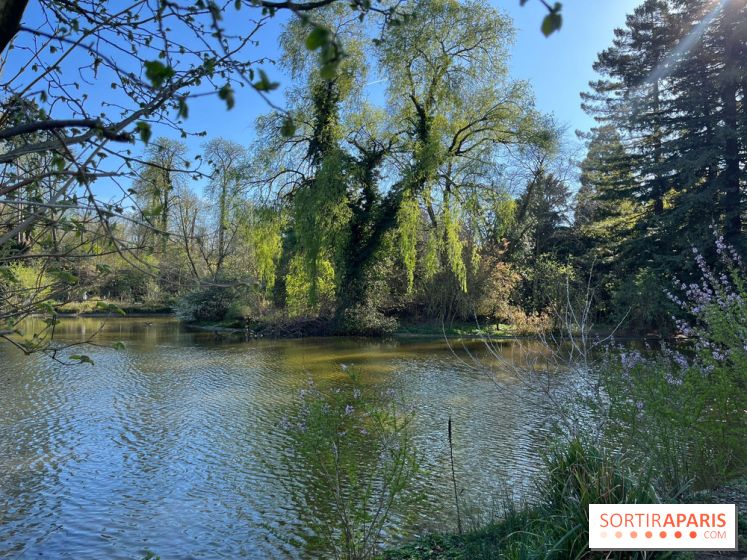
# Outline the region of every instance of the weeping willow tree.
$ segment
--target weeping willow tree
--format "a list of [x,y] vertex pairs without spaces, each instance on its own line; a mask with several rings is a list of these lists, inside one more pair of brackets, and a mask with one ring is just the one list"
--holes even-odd
[[[336,73],[321,72],[308,49],[308,31],[300,21],[289,25],[283,37],[284,59],[298,86],[288,94],[296,129],[289,135],[279,114],[261,120],[267,176],[293,207],[291,251],[304,260],[310,301],[317,297],[320,266],[329,265],[334,270],[337,319],[354,306],[370,306],[374,265],[393,244],[406,271],[408,291],[415,286],[419,257],[427,276],[442,268],[450,270],[462,291],[467,289],[469,259],[464,224],[481,211],[480,205],[468,203],[476,192],[502,192],[499,176],[506,148],[520,144],[549,143],[552,139],[534,109],[528,84],[509,79],[507,63],[513,32],[509,19],[482,0],[412,0],[402,5],[402,17],[379,36],[376,18],[350,19],[333,9],[325,12],[323,23],[341,49],[337,54],[322,53],[322,57],[339,56]],[[375,105],[370,85],[385,81],[384,108]]]
[[[295,20],[286,29],[281,38],[284,55],[282,60],[297,86],[288,93],[291,114],[296,127],[294,133],[287,139],[283,134],[284,118],[276,114],[259,120],[262,149],[258,150],[259,169],[264,169],[273,184],[289,203],[291,220],[285,245],[287,268],[285,281],[286,302],[293,313],[317,312],[330,306],[320,304],[327,301],[332,290],[335,300],[343,279],[356,210],[351,202],[351,193],[357,188],[356,164],[346,146],[347,120],[360,98],[361,89],[366,77],[364,25],[340,6],[334,6],[316,15],[315,25],[335,37],[334,50],[344,43],[344,52],[324,50],[320,56],[328,58],[325,64],[318,64],[314,53],[308,49],[309,29],[305,22]],[[328,72],[331,60],[336,71]]]

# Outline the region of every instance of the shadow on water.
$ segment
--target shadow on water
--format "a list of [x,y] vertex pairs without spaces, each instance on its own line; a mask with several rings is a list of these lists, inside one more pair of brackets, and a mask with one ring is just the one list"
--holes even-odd
[[[449,414],[454,418],[456,471],[465,502],[487,512],[505,487],[522,496],[529,489],[553,412],[535,405],[525,384],[516,383],[511,392],[500,391],[489,377],[469,366],[470,358],[459,343],[453,351],[441,340],[407,340],[323,339],[242,341],[208,332],[186,332],[171,318],[108,318],[96,341],[101,344],[124,341],[125,350],[96,347],[85,348],[95,365],[65,366],[38,355],[28,357],[4,347],[0,367],[0,557],[135,558],[150,549],[168,558],[308,558],[310,541],[306,513],[287,482],[287,460],[293,456],[292,442],[279,423],[308,379],[328,387],[345,381],[344,367],[357,369],[363,382],[394,391],[416,409],[415,439],[423,457],[423,472],[415,483],[426,499],[408,514],[410,533],[455,527],[455,515],[450,488],[446,427]],[[63,319],[55,337],[62,342],[79,341],[99,329],[103,318]],[[506,358],[533,350],[506,341],[500,347]],[[489,360],[479,340],[464,343],[480,360]]]

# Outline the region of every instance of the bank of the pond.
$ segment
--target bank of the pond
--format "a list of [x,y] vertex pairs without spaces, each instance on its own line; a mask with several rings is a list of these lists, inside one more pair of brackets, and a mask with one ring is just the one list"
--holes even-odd
[[[240,321],[232,320],[217,322],[206,322],[186,321],[182,324],[189,330],[205,331],[228,336],[232,335],[253,338],[288,338],[346,336],[350,334],[336,328],[332,321],[316,318],[303,318],[266,321]],[[393,332],[362,335],[377,338],[392,336],[399,338],[439,338],[448,337],[471,338],[522,338],[530,335],[517,332],[508,325],[500,324],[479,325],[472,323],[453,323],[449,325],[428,321],[403,323]]]
[[[189,330],[210,332],[219,336],[243,338],[301,338],[351,336],[351,334],[335,329],[331,322],[314,318],[282,321],[269,321],[241,322],[233,321],[209,322],[183,321],[182,325]],[[375,338],[393,337],[400,339],[431,339],[456,338],[468,339],[513,340],[535,338],[542,333],[532,333],[518,332],[509,325],[501,324],[478,325],[465,323],[452,324],[448,326],[431,322],[401,324],[398,329],[390,333],[368,334],[353,334],[352,336]],[[669,338],[651,334],[617,332],[612,329],[599,328],[590,333],[602,339],[608,337],[614,332],[616,341],[649,341],[653,342],[662,341],[683,342],[679,337]],[[94,316],[89,313],[80,316]]]
[[[397,329],[393,330],[367,330],[351,332],[340,328],[333,319],[321,317],[289,317],[272,313],[270,316],[254,318],[236,318],[213,321],[180,320],[183,326],[190,330],[211,332],[223,336],[234,336],[248,338],[290,338],[344,336],[360,336],[378,338],[385,336],[395,336],[399,338],[440,338],[447,337],[470,338],[518,338],[536,336],[542,332],[508,324],[485,321],[451,321],[447,323],[430,319],[396,318]],[[173,302],[126,302],[102,299],[90,299],[85,301],[67,303],[55,306],[55,311],[59,317],[111,317],[123,314],[128,317],[158,316],[178,318]],[[664,338],[660,334],[620,330],[616,325],[598,325],[592,334],[603,338],[615,331],[615,339],[658,340]]]
[[[294,338],[340,336],[347,336],[346,332],[341,332],[334,328],[331,322],[316,318],[263,321],[249,321],[229,320],[218,322],[179,321],[187,330],[210,332],[223,336],[231,336],[249,338]],[[391,335],[398,338],[439,338],[448,337],[471,338],[522,338],[530,335],[516,333],[509,325],[493,324],[481,326],[465,323],[452,324],[448,326],[433,322],[411,323],[402,324],[397,330],[390,333],[370,335],[373,339]],[[173,308],[167,306],[132,304],[111,304],[116,306],[128,318],[156,317],[177,318]],[[121,316],[123,314],[99,308],[95,305],[66,305],[56,310],[58,316],[65,318],[104,318]]]
[[101,300],[97,299],[78,302],[69,302],[55,307],[55,312],[62,317],[98,317],[109,316],[117,313],[111,311],[114,309],[118,310],[131,317],[150,315],[157,316],[174,316],[174,309],[172,305],[160,302],[156,303],[125,302],[110,300]]
[[[537,505],[509,505],[506,513],[499,519],[481,528],[460,534],[452,533],[439,533],[427,535],[400,547],[388,550],[381,556],[380,560],[483,560],[555,557],[559,558],[572,557],[573,545],[574,540],[583,548],[588,541],[583,514],[585,507],[584,500],[577,501],[578,496],[565,496],[564,504],[559,503],[549,495],[556,491],[565,492],[559,488],[545,487]],[[661,554],[666,557],[699,560],[734,559],[745,560],[747,553],[747,477],[742,477],[713,490],[696,492],[681,497],[680,501],[687,503],[733,503],[737,505],[738,517],[738,545],[736,551],[702,552],[684,552],[676,554]],[[584,508],[573,508],[573,502],[584,504]]]

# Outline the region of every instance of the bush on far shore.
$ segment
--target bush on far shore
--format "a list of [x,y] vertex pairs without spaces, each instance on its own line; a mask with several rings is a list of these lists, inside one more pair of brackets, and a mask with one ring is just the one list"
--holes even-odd
[[259,304],[259,296],[253,286],[242,283],[235,283],[228,281],[216,281],[215,283],[204,285],[182,296],[176,304],[176,313],[183,320],[191,322],[220,322],[229,318],[236,319],[239,312],[245,314],[244,319],[250,319],[252,313],[256,311]]

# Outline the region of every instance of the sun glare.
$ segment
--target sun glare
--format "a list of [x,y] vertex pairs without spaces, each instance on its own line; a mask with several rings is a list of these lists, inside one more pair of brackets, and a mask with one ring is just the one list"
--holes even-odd
[[732,0],[713,0],[713,6],[695,26],[659,64],[651,73],[646,81],[647,83],[651,83],[666,76],[675,68],[683,55],[691,50],[699,41],[701,37],[726,4]]

